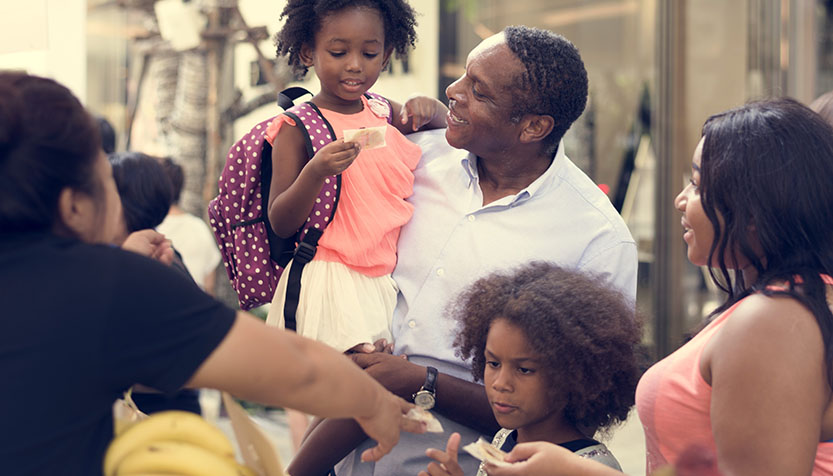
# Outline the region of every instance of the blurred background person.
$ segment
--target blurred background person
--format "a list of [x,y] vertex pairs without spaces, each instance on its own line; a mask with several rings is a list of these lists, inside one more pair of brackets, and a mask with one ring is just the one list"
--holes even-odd
[[217,267],[221,259],[221,255],[210,229],[204,220],[185,211],[179,206],[179,202],[184,183],[184,174],[181,166],[168,157],[161,160],[162,169],[166,172],[171,187],[172,201],[166,217],[155,229],[171,240],[174,248],[179,253],[186,268],[198,285],[206,292],[213,295]]
[[[167,214],[173,200],[173,190],[167,174],[159,158],[136,152],[124,152],[109,155],[108,159],[111,165],[114,179],[122,205],[121,228],[117,241],[121,243],[129,234],[140,230],[157,228]],[[195,389],[183,389],[172,394],[164,394],[152,389],[139,385],[134,387],[132,398],[141,411],[148,414],[166,410],[182,410],[202,414],[199,396],[199,391]],[[184,266],[179,253],[175,250],[172,266],[187,276],[192,277]]]

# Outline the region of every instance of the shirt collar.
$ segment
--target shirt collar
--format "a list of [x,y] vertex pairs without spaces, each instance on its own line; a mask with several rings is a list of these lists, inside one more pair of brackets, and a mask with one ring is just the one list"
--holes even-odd
[[[548,169],[524,189],[519,192],[512,201],[514,204],[536,195],[541,188],[553,182],[554,178],[557,174],[556,170],[562,167],[567,158],[564,149],[563,139],[559,144],[553,160]],[[478,180],[477,159],[476,155],[468,151],[461,159],[461,164],[468,178],[468,188],[476,184]]]

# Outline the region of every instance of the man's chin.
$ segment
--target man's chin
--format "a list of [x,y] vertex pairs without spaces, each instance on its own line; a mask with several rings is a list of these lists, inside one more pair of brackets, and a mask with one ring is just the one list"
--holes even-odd
[[459,140],[452,131],[451,128],[447,128],[445,134],[446,139],[449,145],[454,148],[459,149],[465,149],[465,143]]

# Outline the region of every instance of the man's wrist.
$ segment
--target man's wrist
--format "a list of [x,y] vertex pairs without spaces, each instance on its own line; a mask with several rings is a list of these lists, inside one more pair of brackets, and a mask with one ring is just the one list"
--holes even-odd
[[426,374],[424,382],[419,390],[412,397],[415,404],[419,407],[425,410],[430,410],[436,405],[436,392],[438,376],[438,371],[435,367],[428,366],[426,369]]

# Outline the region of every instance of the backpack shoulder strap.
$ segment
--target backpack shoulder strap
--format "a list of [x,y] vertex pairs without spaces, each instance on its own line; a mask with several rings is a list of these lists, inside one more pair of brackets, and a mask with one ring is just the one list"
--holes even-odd
[[[328,224],[332,221],[336,211],[340,195],[342,174],[326,177],[306,222],[302,227],[297,238],[298,243],[289,271],[284,308],[285,328],[295,330],[296,326],[296,313],[300,297],[301,275],[304,267],[315,255],[318,242]],[[331,125],[316,106],[310,102],[305,102],[292,107],[283,113],[295,121],[298,126],[304,128],[307,154],[309,159],[321,148],[334,140],[336,135]]]
[[[308,158],[312,157],[324,146],[335,140],[336,135],[332,127],[317,107],[312,102],[305,102],[287,110],[284,114],[293,119],[299,126],[305,129],[305,141]],[[341,182],[341,173],[326,178],[306,223],[302,228],[298,241],[301,241],[309,228],[317,228],[323,230],[334,216],[340,194]]]

